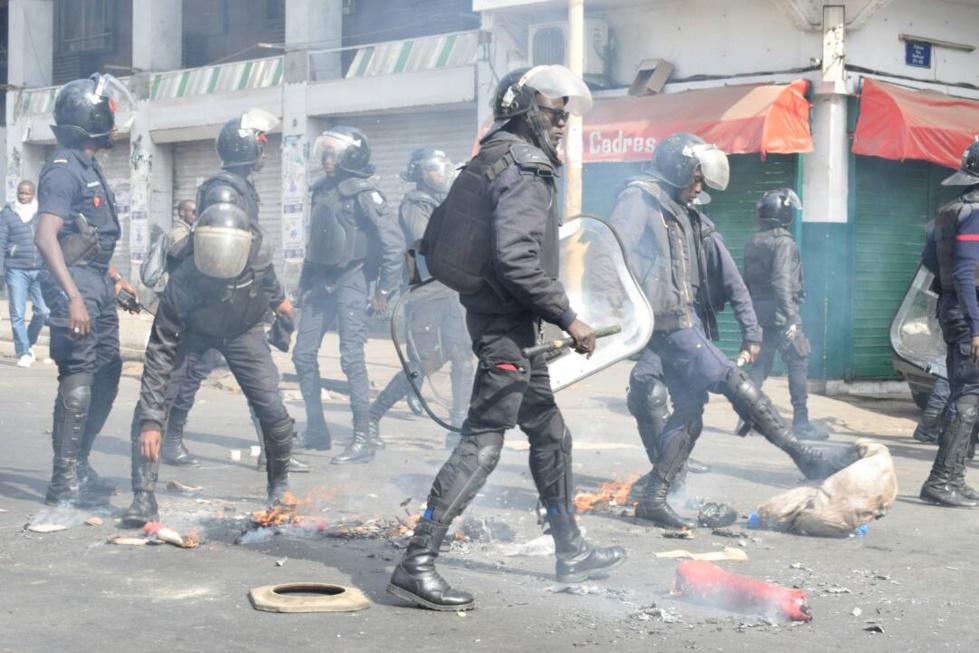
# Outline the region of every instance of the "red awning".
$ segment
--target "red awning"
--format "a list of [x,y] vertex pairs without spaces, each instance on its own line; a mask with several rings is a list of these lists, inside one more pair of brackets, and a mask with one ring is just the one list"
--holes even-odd
[[656,142],[676,132],[689,132],[717,145],[728,154],[755,153],[789,153],[811,152],[813,148],[809,122],[810,105],[805,96],[808,86],[808,80],[798,80],[788,85],[752,85],[730,86],[637,98],[629,97],[600,101],[584,120],[584,162],[644,161],[649,159]]
[[876,156],[894,160],[916,159],[928,161],[952,168],[959,168],[963,151],[979,136],[979,102],[955,98],[937,91],[913,90],[865,77],[860,98],[860,110],[852,150],[855,154]]

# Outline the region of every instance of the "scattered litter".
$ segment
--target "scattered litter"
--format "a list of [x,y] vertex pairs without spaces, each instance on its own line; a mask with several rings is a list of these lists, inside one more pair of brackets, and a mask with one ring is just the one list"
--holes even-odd
[[67,530],[67,526],[60,524],[40,523],[42,524],[29,524],[26,528],[30,531],[38,533],[52,533]]
[[413,498],[409,497],[403,501],[398,505],[403,508],[404,508],[408,506],[411,502]]
[[496,518],[479,518],[467,516],[462,526],[456,533],[456,539],[464,539],[470,541],[487,543],[492,541],[501,542],[513,542],[515,538],[515,532],[506,522]]
[[170,480],[167,485],[166,488],[171,491],[190,493],[199,492],[204,490],[204,486],[191,486],[174,480]]
[[747,540],[750,536],[746,531],[723,528],[712,528],[711,534],[715,536],[742,540]]
[[785,588],[730,573],[706,561],[689,560],[680,563],[677,569],[673,592],[674,595],[681,595],[698,602],[721,608],[751,613],[759,613],[772,620],[810,621],[812,617],[807,601],[807,594],[800,590]]
[[597,585],[572,584],[574,585],[556,586],[550,587],[546,590],[552,593],[561,593],[581,596],[588,595],[600,595],[605,594],[605,590]]
[[656,553],[656,557],[661,558],[678,559],[687,558],[697,561],[744,561],[748,560],[748,556],[743,550],[730,547],[726,547],[721,551],[716,551],[705,553],[694,553],[684,550],[674,550]]
[[200,543],[199,536],[195,531],[184,535],[157,522],[148,522],[144,528],[144,532],[148,535],[154,536],[161,541],[183,548],[189,549],[198,547]]
[[275,561],[275,565],[278,567],[283,567],[286,563],[288,559],[289,558],[283,558]]
[[236,449],[232,449],[230,452],[230,460],[237,462],[241,460],[241,450]]
[[790,569],[794,569],[806,571],[811,573],[811,569],[805,566],[800,562],[797,562],[790,565]]
[[0,508],[0,513],[4,513],[9,512],[6,509]]
[[850,589],[845,587],[833,587],[829,588],[822,590],[828,594],[837,595],[844,594],[848,594],[852,593]]
[[855,617],[858,617],[862,615],[862,609],[858,607],[856,607],[851,611],[851,615]]
[[97,527],[101,527],[104,523],[102,518],[96,516],[92,516],[85,520],[84,524],[91,526]]
[[464,611],[457,611],[456,613],[458,617],[463,617],[463,618],[467,616],[467,613]]
[[738,513],[730,506],[726,504],[716,503],[706,503],[700,509],[698,517],[698,522],[701,526],[713,528],[725,527],[734,524],[738,518]]
[[686,528],[678,530],[671,530],[665,529],[661,532],[661,536],[668,539],[694,539],[695,535],[693,531]]
[[507,544],[500,544],[501,553],[506,556],[520,556],[537,557],[552,556],[555,552],[555,546],[553,538],[548,534],[546,534],[534,539],[523,543]]
[[648,606],[644,606],[630,616],[635,619],[642,621],[659,620],[665,623],[679,623],[683,620],[678,612],[664,608],[657,607],[655,603]]
[[130,546],[143,546],[149,543],[149,539],[133,537],[119,535],[115,535],[108,538],[107,543],[115,545]]
[[884,630],[881,626],[876,624],[872,624],[863,628],[864,631],[875,634],[883,634]]

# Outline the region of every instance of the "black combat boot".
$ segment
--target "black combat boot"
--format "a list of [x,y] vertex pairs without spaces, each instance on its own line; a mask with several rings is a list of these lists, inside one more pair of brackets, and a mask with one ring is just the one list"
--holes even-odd
[[658,458],[647,480],[635,512],[635,517],[649,521],[661,527],[674,529],[695,528],[695,522],[681,517],[673,511],[667,500],[673,482],[681,470],[692,446],[689,435],[678,435],[665,442],[660,442]]
[[77,458],[87,413],[70,410],[61,396],[59,388],[59,396],[55,402],[52,440],[54,453],[52,478],[45,497],[45,503],[49,505],[57,505],[61,503],[76,503],[79,498],[79,483]]
[[447,581],[438,572],[435,567],[435,560],[438,556],[439,549],[448,529],[448,525],[436,523],[423,517],[418,523],[402,559],[395,569],[387,587],[387,592],[393,595],[426,608],[438,611],[448,611],[469,610],[476,607],[474,597],[466,592],[452,589]]
[[187,413],[181,410],[175,410],[171,409],[169,413],[162,446],[162,462],[169,465],[180,466],[187,466],[200,464],[198,460],[190,454],[183,442],[184,429],[187,419]]
[[626,558],[626,551],[621,547],[599,547],[591,545],[581,535],[573,514],[560,513],[547,515],[551,534],[555,541],[557,561],[556,566],[556,577],[558,582],[569,583],[582,582],[620,565]]
[[380,431],[379,420],[376,420],[373,416],[369,419],[368,426],[368,437],[370,446],[375,450],[382,450],[386,448],[386,445],[380,435]]
[[120,524],[122,528],[143,528],[147,522],[154,522],[159,520],[158,508],[155,496],[155,487],[158,477],[159,461],[155,462],[148,461],[143,458],[140,452],[138,435],[132,443],[132,486],[134,494],[133,502],[122,514]]
[[965,462],[973,428],[979,415],[977,408],[978,396],[966,395],[958,399],[952,419],[940,435],[938,452],[929,476],[920,491],[920,498],[924,501],[947,507],[979,507],[979,500],[970,497],[976,494],[964,481]]
[[271,425],[263,425],[264,442],[267,459],[267,487],[269,505],[277,505],[289,491],[289,476],[294,424],[290,417],[281,422]]
[[796,438],[802,440],[819,441],[826,440],[830,437],[826,431],[815,426],[809,421],[807,409],[795,409],[793,415],[793,424],[792,431]]
[[403,372],[394,376],[387,385],[370,405],[368,427],[368,433],[371,446],[376,450],[385,450],[386,445],[380,436],[380,421],[395,404],[412,392],[410,383]]
[[352,440],[347,446],[342,453],[330,460],[332,464],[362,464],[372,462],[375,456],[375,451],[371,444],[369,432],[366,428],[359,429],[355,428]]
[[297,443],[297,448],[307,450],[329,451],[332,447],[332,438],[327,424],[324,422],[320,424],[307,424],[307,428]]

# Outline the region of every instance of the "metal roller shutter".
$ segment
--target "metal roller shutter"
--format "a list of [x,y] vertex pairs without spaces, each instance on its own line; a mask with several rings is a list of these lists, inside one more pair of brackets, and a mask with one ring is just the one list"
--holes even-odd
[[412,149],[422,146],[431,146],[444,151],[455,164],[469,160],[477,130],[475,106],[462,109],[435,109],[426,111],[371,115],[345,116],[332,117],[332,124],[345,124],[362,129],[369,139],[372,153],[371,161],[376,168],[382,191],[393,208],[399,205],[403,195],[411,186],[400,180],[399,173],[405,170]]
[[[281,203],[282,174],[281,157],[281,135],[272,134],[266,147],[266,163],[262,170],[253,174],[253,181],[261,199],[259,216],[260,222],[268,233],[276,253],[275,261],[277,268],[281,269],[282,264]],[[221,161],[217,154],[213,140],[175,143],[173,152],[174,172],[174,203],[187,199],[196,199],[197,189],[201,182],[221,170]]]
[[855,217],[854,308],[853,347],[850,377],[864,379],[895,378],[889,336],[890,324],[917,269],[922,248],[926,238],[925,223],[933,219],[937,208],[955,195],[955,190],[939,185],[951,171],[938,165],[919,161],[896,162],[875,157],[857,156],[856,160]]
[[95,155],[103,170],[106,180],[115,194],[119,211],[119,217],[121,228],[121,236],[116,246],[113,262],[121,274],[127,278],[131,277],[131,244],[130,240],[132,236],[129,207],[130,203],[131,176],[132,168],[130,162],[130,141],[126,139],[119,139],[112,149],[100,151]]

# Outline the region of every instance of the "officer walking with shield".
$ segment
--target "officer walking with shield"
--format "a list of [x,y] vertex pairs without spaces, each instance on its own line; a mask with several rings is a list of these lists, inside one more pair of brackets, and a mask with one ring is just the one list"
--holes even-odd
[[518,426],[527,434],[530,445],[530,468],[556,545],[558,581],[577,582],[618,565],[625,559],[624,549],[595,547],[583,538],[575,521],[571,464],[571,435],[554,400],[546,361],[541,354],[527,358],[521,350],[537,343],[542,321],[555,324],[574,338],[576,352],[589,355],[595,350],[595,330],[578,319],[557,276],[559,259],[555,177],[561,164],[556,151],[570,112],[582,114],[591,107],[591,94],[583,82],[564,66],[541,66],[509,72],[499,83],[494,102],[494,125],[480,143],[479,153],[459,174],[446,200],[430,219],[422,249],[433,277],[460,292],[475,353],[479,360],[470,406],[459,443],[435,478],[424,512],[387,588],[390,593],[432,610],[466,610],[476,606],[471,594],[451,588],[435,568],[435,560],[451,522],[473,500],[499,461],[506,430]]
[[[462,426],[468,408],[474,371],[472,362],[471,345],[465,324],[465,314],[456,292],[436,281],[412,291],[406,300],[405,311],[409,368],[415,383],[424,383],[426,377],[441,369],[447,361],[451,363],[451,426]],[[444,200],[454,177],[453,164],[444,153],[431,147],[420,147],[412,152],[406,171],[402,173],[402,180],[415,182],[416,187],[404,195],[399,212],[399,222],[407,249],[413,247],[423,236],[433,210]],[[371,405],[370,414],[373,429],[379,430],[379,421],[395,403],[413,391],[406,371],[401,371],[391,380]],[[453,448],[459,436],[451,431],[446,438],[446,448]]]
[[293,308],[275,274],[272,245],[258,221],[258,194],[249,176],[264,165],[266,133],[275,127],[279,119],[264,110],[253,109],[223,125],[216,145],[223,162],[223,170],[205,181],[198,190],[197,203],[201,214],[162,294],[147,346],[139,401],[132,439],[132,478],[134,501],[122,516],[122,526],[137,527],[158,518],[155,491],[167,414],[167,387],[171,372],[182,364],[191,369],[213,348],[223,355],[261,425],[267,457],[267,488],[269,504],[276,504],[286,495],[294,425],[286,410],[278,386],[278,376],[265,335],[263,319],[269,308],[291,320]]
[[[300,282],[303,302],[293,359],[306,409],[307,421],[304,442],[306,448],[324,450],[331,449],[332,439],[324,417],[318,353],[325,333],[335,322],[338,329],[341,367],[349,383],[354,436],[343,452],[331,461],[336,464],[367,463],[374,459],[374,450],[384,447],[375,421],[370,420],[370,387],[365,356],[371,313],[386,314],[388,297],[399,288],[405,248],[396,222],[389,214],[387,203],[373,180],[374,168],[370,163],[370,145],[362,130],[346,126],[336,126],[322,134],[316,141],[313,158],[322,164],[323,177],[312,185],[312,210],[309,239]],[[370,284],[376,280],[375,292],[370,295]]]
[[117,126],[115,117],[118,110],[132,111],[134,104],[126,88],[112,76],[96,74],[87,79],[74,80],[61,88],[55,100],[53,133],[63,148],[57,149],[41,172],[38,187],[38,225],[34,239],[47,268],[40,276],[42,293],[50,312],[50,355],[58,365],[59,379],[52,432],[54,454],[52,479],[45,498],[47,504],[96,502],[115,492],[116,486],[101,479],[89,462],[94,441],[108,418],[118,389],[121,367],[117,297],[122,290],[136,296],[135,290],[110,261],[121,232],[114,195],[95,156],[98,151],[112,148]]

